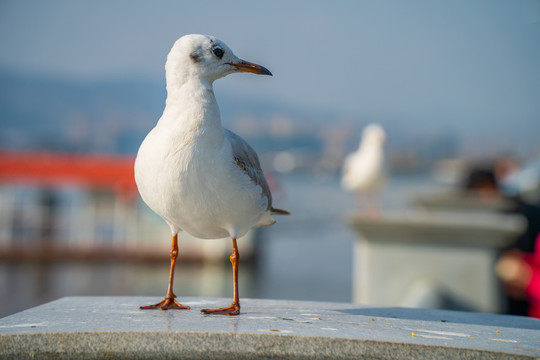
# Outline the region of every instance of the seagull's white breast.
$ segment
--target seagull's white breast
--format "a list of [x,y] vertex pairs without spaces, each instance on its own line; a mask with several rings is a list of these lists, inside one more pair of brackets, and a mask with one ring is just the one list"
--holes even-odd
[[344,188],[354,191],[372,191],[378,189],[382,184],[384,180],[383,153],[381,149],[376,147],[364,147],[348,156],[345,160],[342,179],[342,184]]
[[135,165],[135,178],[141,196],[151,209],[166,220],[173,232],[184,230],[196,237],[209,239],[229,236],[240,237],[261,221],[267,214],[267,199],[263,196],[261,187],[255,184],[235,163],[231,151],[231,146],[223,135],[223,129],[213,127],[192,129],[188,128],[178,132],[172,131],[170,127],[162,127],[158,124],[147,136],[139,150]]

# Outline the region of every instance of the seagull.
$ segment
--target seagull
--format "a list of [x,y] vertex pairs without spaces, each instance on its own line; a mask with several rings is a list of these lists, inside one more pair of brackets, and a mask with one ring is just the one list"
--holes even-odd
[[204,314],[236,315],[240,313],[240,304],[238,290],[238,272],[239,254],[236,240],[247,233],[250,229],[274,224],[273,214],[288,215],[288,211],[273,208],[271,192],[260,165],[257,154],[249,144],[236,134],[222,127],[219,109],[213,89],[213,81],[233,73],[244,72],[272,76],[271,72],[265,67],[239,59],[225,43],[212,36],[192,34],[178,38],[168,55],[165,67],[167,96],[164,111],[156,126],[149,132],[139,148],[135,163],[135,179],[140,194],[145,203],[169,225],[172,235],[170,257],[171,261],[168,288],[165,298],[159,303],[140,307],[140,309],[190,309],[176,301],[173,286],[175,265],[178,254],[178,234],[184,231],[200,239],[231,238],[233,249],[230,258],[233,270],[233,301],[229,307],[200,310]]
[[361,141],[358,150],[348,155],[343,162],[342,175],[341,183],[344,189],[355,192],[357,196],[364,195],[366,199],[367,210],[371,211],[370,195],[374,195],[383,185],[385,176],[384,165],[384,145],[386,137],[384,129],[375,122],[366,126],[363,131]]

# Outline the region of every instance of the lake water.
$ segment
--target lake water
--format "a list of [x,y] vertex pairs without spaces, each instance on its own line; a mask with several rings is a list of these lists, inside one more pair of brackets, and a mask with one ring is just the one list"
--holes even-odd
[[[260,257],[255,265],[239,265],[240,297],[348,302],[352,301],[352,251],[355,235],[347,224],[347,218],[355,208],[354,197],[340,188],[338,176],[297,175],[277,175],[279,186],[275,192],[274,206],[291,211],[291,216],[276,216],[277,222],[274,226],[260,229],[257,238]],[[162,264],[106,263],[0,263],[0,317],[64,296],[87,295],[147,295],[164,296],[167,284],[169,264],[167,260]],[[232,267],[227,263],[222,265],[204,264],[177,265],[174,290],[181,300],[181,296],[232,296]],[[416,193],[432,191],[438,187],[425,175],[400,175],[389,180],[382,197],[383,210],[406,207],[409,199]],[[239,243],[240,256],[243,244]]]

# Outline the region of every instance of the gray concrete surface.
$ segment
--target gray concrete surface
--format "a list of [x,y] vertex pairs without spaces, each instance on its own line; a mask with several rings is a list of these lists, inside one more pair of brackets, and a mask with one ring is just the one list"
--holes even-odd
[[61,359],[74,358],[97,359],[206,359],[210,358],[223,359],[273,358],[286,359],[362,359],[432,359],[436,358],[469,359],[540,359],[540,320],[522,317],[424,309],[365,306],[343,303],[307,302],[275,300],[241,299],[242,315],[234,317],[200,315],[200,308],[228,305],[231,299],[205,298],[181,298],[181,303],[192,306],[190,311],[140,311],[137,306],[159,301],[158,297],[67,297],[0,319],[0,358],[13,359],[18,358]]

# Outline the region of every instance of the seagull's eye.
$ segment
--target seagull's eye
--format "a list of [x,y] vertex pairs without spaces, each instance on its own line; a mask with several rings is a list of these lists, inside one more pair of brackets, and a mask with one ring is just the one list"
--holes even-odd
[[214,48],[212,51],[214,55],[220,59],[222,58],[224,53],[222,49],[220,48]]

